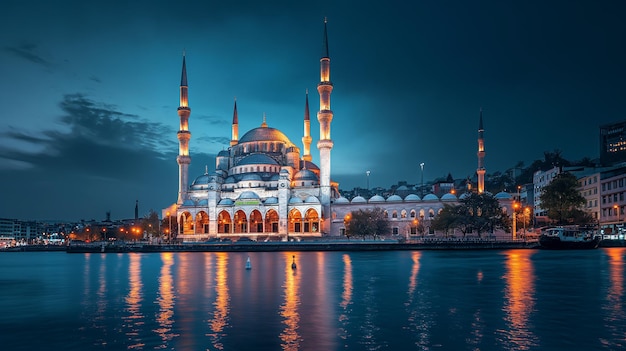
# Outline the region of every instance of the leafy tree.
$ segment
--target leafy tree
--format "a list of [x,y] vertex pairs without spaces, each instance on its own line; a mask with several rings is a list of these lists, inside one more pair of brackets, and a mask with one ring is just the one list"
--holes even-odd
[[362,208],[357,211],[352,211],[350,215],[350,220],[346,222],[346,236],[351,237],[349,236],[364,237],[371,236],[375,237],[389,233],[389,224],[387,219],[385,218],[383,209],[378,208],[364,210]]
[[152,209],[150,209],[149,214],[145,215],[141,223],[142,231],[147,233],[149,235],[155,236],[159,236],[159,228],[160,221],[158,213]]
[[431,226],[434,230],[443,231],[446,237],[450,229],[456,228],[459,224],[458,206],[453,206],[446,203],[443,208],[437,217],[431,222]]
[[555,221],[557,225],[570,224],[588,224],[592,216],[584,216],[582,208],[586,201],[578,190],[578,183],[576,177],[569,173],[559,173],[550,184],[544,187],[540,196],[541,203],[541,207],[546,210],[549,218]]
[[496,229],[508,227],[509,219],[507,215],[503,213],[502,209],[497,199],[492,195],[486,192],[481,194],[473,193],[461,199],[458,211],[459,217],[458,224],[464,234],[468,233],[471,229],[476,230],[479,237],[485,232],[492,232]]

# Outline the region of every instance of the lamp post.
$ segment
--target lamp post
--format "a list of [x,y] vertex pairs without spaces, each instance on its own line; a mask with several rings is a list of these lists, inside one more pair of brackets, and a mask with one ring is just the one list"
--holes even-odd
[[517,202],[514,202],[513,205],[513,210],[512,229],[512,236],[513,240],[515,240],[517,236],[516,229],[517,231],[516,224],[516,215],[517,209],[519,205]]
[[171,227],[171,219],[170,212],[166,212],[166,214],[168,218],[169,223],[168,228],[167,237],[167,241],[169,242],[172,228]]
[[369,177],[371,172],[369,171],[371,170],[367,170],[366,172],[367,180],[367,195],[369,198]]
[[423,178],[424,174],[424,162],[422,162],[421,164],[420,162],[421,174],[421,181],[420,190],[420,194],[423,198],[423,188],[424,182]]

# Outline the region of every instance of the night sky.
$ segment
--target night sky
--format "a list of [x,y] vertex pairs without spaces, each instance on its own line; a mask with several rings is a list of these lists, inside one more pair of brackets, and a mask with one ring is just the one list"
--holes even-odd
[[238,102],[240,138],[247,130],[260,126],[265,112],[269,126],[280,129],[300,148],[306,88],[310,93],[313,162],[318,160],[319,125],[315,117],[318,106],[319,59],[322,54],[323,20],[327,16],[332,83],[332,179],[343,189],[366,186],[366,170],[370,170],[369,186],[387,188],[401,180],[419,183],[423,161],[425,181],[451,174],[460,179],[475,174],[479,109],[483,107],[487,173],[506,170],[522,160],[526,165],[557,148],[569,160],[598,157],[599,125],[626,120],[626,2],[622,1],[326,1],[90,1],[4,0],[0,14],[0,100],[3,116],[0,120],[0,217],[24,219],[103,219],[109,210],[113,219],[133,218],[135,201],[139,199],[140,215],[169,206],[177,199],[178,102],[182,55],[186,51],[189,92],[191,143],[190,183],[208,167],[214,169],[214,155],[229,145],[234,97]]

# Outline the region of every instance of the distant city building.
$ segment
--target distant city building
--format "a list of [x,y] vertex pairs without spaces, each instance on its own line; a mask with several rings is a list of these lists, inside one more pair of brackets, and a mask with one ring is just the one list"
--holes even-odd
[[600,127],[600,163],[604,166],[610,166],[622,162],[626,162],[626,121],[604,125]]

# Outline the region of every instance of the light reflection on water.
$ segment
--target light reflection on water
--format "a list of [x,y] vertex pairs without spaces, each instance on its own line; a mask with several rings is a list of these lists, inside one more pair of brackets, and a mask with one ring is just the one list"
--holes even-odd
[[[601,249],[588,252],[552,252],[525,250],[475,252],[391,252],[211,253],[99,254],[30,253],[0,254],[0,267],[12,267],[0,273],[0,311],[21,311],[11,317],[1,316],[2,349],[125,350],[175,349],[180,350],[319,350],[541,350],[583,349],[612,350],[625,348],[626,313],[625,294],[625,249]],[[57,277],[38,269],[54,259]],[[247,255],[253,256],[253,270],[244,270]],[[38,298],[33,302],[32,288],[37,288]],[[297,270],[290,269],[294,254]],[[574,327],[582,329],[584,333],[572,332]],[[39,317],[37,311],[47,312]]]

